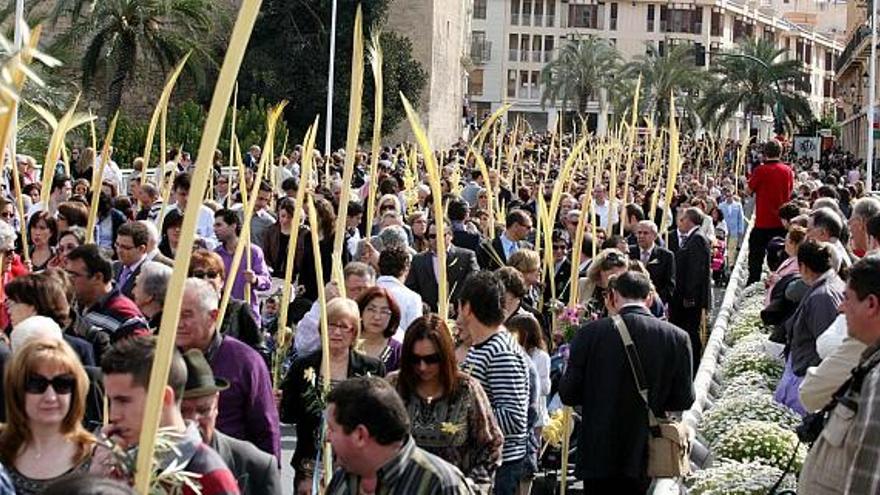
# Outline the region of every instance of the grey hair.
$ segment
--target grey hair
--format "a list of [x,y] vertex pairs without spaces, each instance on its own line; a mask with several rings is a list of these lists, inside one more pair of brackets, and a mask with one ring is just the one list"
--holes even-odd
[[160,305],[164,304],[165,296],[172,273],[172,269],[164,264],[152,261],[145,261],[142,266],[136,282],[146,294],[153,298]]
[[197,278],[189,278],[185,281],[184,292],[187,293],[194,292],[200,304],[200,309],[206,311],[211,311],[219,309],[219,295],[215,287],[205,280]]
[[343,271],[344,278],[354,275],[375,280],[375,270],[369,265],[365,263],[356,261],[349,262],[344,268]]
[[400,247],[405,248],[409,246],[408,237],[406,231],[402,226],[396,225],[391,225],[382,229],[377,236],[381,244],[383,250],[392,247]]
[[12,226],[11,226],[5,222],[0,222],[0,249],[10,250],[14,249],[15,245],[15,241],[17,236],[15,231]]
[[863,220],[867,220],[880,215],[880,200],[873,197],[864,197],[857,200],[854,204],[852,210],[852,215],[857,216]]
[[146,220],[137,221],[142,224],[146,229],[149,235],[149,238],[153,246],[154,247],[158,245],[161,240],[159,232],[157,226],[153,222]]
[[637,223],[637,226],[646,227],[650,229],[655,235],[658,234],[658,228],[656,224],[652,221],[650,220],[642,220]]

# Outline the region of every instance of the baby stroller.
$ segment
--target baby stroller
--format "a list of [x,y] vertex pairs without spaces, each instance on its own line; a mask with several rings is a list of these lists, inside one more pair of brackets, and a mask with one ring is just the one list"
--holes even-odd
[[727,233],[724,229],[715,228],[715,238],[712,247],[711,267],[712,277],[716,287],[722,287],[728,282],[729,276],[729,268],[727,260]]

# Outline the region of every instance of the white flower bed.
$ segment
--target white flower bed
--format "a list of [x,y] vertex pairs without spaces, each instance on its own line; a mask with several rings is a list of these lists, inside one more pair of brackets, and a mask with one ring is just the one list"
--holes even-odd
[[[781,470],[758,462],[744,463],[732,461],[726,461],[710,468],[695,472],[690,479],[689,494],[694,495],[766,495],[782,474]],[[793,477],[788,476],[781,485],[780,489],[795,489]]]

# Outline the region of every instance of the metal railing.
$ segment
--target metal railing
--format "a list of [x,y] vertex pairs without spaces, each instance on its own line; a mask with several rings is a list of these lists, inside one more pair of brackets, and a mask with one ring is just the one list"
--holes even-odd
[[835,71],[840,71],[850,60],[854,55],[855,51],[867,37],[871,35],[870,27],[863,25],[856,29],[844,49],[838,57],[835,66]]
[[519,61],[519,50],[515,48],[511,48],[510,50],[509,48],[509,61],[510,61],[514,62]]
[[485,40],[476,40],[471,42],[470,57],[475,64],[483,64],[491,60],[491,56],[492,42]]

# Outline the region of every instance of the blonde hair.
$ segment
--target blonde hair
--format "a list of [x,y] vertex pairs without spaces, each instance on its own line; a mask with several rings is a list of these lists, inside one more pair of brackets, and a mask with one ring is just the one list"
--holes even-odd
[[519,249],[508,258],[508,265],[516,269],[522,273],[536,271],[540,270],[540,266],[541,260],[538,252],[530,249]]
[[353,300],[341,297],[336,297],[327,303],[326,308],[326,313],[328,324],[338,320],[343,319],[350,323],[354,329],[354,336],[351,346],[354,347],[360,337],[360,330],[361,326],[360,311],[357,303]]
[[78,445],[74,463],[78,464],[88,457],[95,438],[82,425],[86,407],[86,397],[89,387],[89,379],[74,350],[65,341],[47,340],[32,340],[13,353],[12,361],[8,364],[4,378],[6,422],[0,434],[0,461],[9,466],[14,465],[16,459],[27,443],[33,440],[30,425],[25,406],[25,384],[40,365],[56,366],[75,377],[75,387],[71,394],[70,406],[59,427],[61,433],[70,441]]

